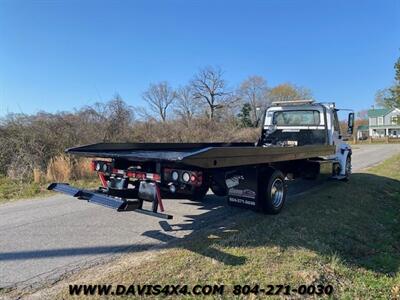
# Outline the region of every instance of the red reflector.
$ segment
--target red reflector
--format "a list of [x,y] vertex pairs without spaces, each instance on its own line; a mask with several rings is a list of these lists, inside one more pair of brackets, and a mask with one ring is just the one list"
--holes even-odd
[[126,176],[129,177],[139,179],[146,179],[146,173],[140,172],[136,172],[128,171],[127,173],[126,171]]
[[96,170],[96,161],[91,161],[91,170],[94,171]]

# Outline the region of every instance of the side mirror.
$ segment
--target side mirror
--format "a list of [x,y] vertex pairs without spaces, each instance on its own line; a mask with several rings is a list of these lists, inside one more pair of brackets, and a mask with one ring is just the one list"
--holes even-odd
[[348,118],[348,126],[347,133],[351,135],[352,133],[353,135],[354,123],[354,113],[349,113]]

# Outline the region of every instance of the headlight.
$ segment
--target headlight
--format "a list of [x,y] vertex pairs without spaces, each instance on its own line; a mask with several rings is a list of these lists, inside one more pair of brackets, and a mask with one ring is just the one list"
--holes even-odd
[[188,172],[184,172],[182,175],[182,180],[185,182],[189,182],[190,178],[190,174]]
[[177,171],[173,171],[171,174],[172,180],[177,181],[179,177],[179,175]]
[[103,164],[103,171],[106,172],[107,172],[108,168],[107,164]]
[[100,171],[101,167],[100,163],[98,161],[95,168],[96,171]]

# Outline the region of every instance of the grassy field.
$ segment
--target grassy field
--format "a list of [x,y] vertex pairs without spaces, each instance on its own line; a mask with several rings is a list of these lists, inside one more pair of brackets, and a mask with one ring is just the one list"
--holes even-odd
[[[139,255],[134,253],[128,254],[120,261],[113,264],[121,267],[107,268],[100,273],[90,269],[88,277],[78,279],[74,282],[108,284],[223,284],[227,287],[224,297],[228,298],[234,284],[258,285],[265,287],[269,284],[282,284],[294,287],[304,284],[309,285],[332,285],[334,289],[333,298],[348,299],[400,299],[400,156],[389,160],[365,173],[354,174],[348,183],[332,182],[315,192],[291,200],[280,215],[268,216],[246,211],[232,222],[223,221],[213,230],[199,230],[157,255],[150,255],[140,263],[129,263],[129,259]],[[65,288],[56,298],[64,298],[69,297]]]
[[[3,176],[0,176],[0,204],[15,200],[24,199],[41,196],[48,196],[54,193],[47,190],[48,183],[42,183],[24,182],[13,180]],[[70,184],[79,187],[93,188],[99,186],[99,182],[97,178],[92,179],[78,180],[70,181]]]

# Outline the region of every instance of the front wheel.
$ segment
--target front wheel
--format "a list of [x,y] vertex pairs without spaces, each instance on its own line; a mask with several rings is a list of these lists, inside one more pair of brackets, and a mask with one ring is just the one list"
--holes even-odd
[[351,156],[349,155],[348,155],[346,160],[345,171],[345,176],[344,180],[347,181],[348,181],[352,172]]
[[[264,200],[264,211],[269,214],[278,214],[282,209],[284,205],[286,199],[287,193],[287,186],[285,181],[285,177],[281,171],[277,170],[274,170],[267,173],[267,176],[262,176],[260,184],[261,184],[262,190],[261,196]],[[269,184],[265,185],[265,177],[268,177],[268,183]]]

